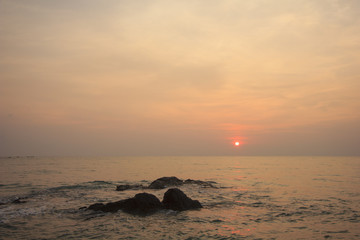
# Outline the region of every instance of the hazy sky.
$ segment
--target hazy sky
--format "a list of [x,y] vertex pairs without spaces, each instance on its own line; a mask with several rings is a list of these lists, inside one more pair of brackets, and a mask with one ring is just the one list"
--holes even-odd
[[[134,0],[0,0],[0,156],[17,155],[268,155],[360,155],[360,0]],[[231,143],[236,140],[243,142],[239,148]]]

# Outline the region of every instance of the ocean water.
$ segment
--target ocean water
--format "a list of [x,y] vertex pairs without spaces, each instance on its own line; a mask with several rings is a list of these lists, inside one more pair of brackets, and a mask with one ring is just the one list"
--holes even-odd
[[[54,158],[0,158],[0,239],[360,239],[360,157],[207,157],[142,157]],[[204,209],[180,212],[164,210],[148,216],[135,216],[120,211],[116,213],[107,213],[95,212],[78,208],[98,202],[111,202],[131,197],[140,192],[148,192],[154,194],[161,200],[165,190],[130,190],[122,192],[114,191],[118,184],[141,184],[145,185],[162,176],[175,176],[181,179],[192,179],[216,182],[216,188],[207,188],[197,185],[187,185],[179,187],[188,196],[201,202]],[[18,198],[25,203],[12,203]]]

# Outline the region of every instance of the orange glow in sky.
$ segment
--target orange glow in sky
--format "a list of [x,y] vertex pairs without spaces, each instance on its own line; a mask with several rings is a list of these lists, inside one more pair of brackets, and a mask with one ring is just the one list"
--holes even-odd
[[235,137],[228,138],[231,140],[231,144],[235,147],[239,147],[245,144],[244,139],[245,141],[246,137],[237,136]]
[[359,1],[280,1],[276,0],[228,1],[163,1],[108,1],[94,0],[90,1],[1,1],[0,16],[0,156],[37,155],[114,155],[231,155],[240,153],[250,155],[360,155],[360,149],[356,143],[360,142],[360,43]]

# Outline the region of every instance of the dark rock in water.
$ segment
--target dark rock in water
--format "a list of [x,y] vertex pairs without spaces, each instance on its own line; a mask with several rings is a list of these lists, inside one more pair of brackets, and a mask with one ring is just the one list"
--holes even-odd
[[22,204],[27,202],[20,199],[16,199],[11,202],[14,204]]
[[96,203],[88,207],[88,209],[97,211],[110,212],[115,212],[119,210],[130,213],[135,214],[148,214],[154,212],[159,209],[163,208],[161,203],[159,199],[155,196],[151,194],[147,193],[140,193],[131,198],[115,202],[111,202],[106,204],[100,203]]
[[178,188],[170,188],[164,195],[162,204],[157,197],[151,194],[147,193],[141,193],[137,194],[132,198],[127,199],[114,202],[110,202],[106,204],[100,203],[96,203],[91,205],[86,209],[90,210],[108,212],[117,212],[118,210],[122,210],[128,213],[141,215],[145,215],[153,213],[156,211],[164,208],[178,211],[182,211],[192,209],[203,208],[199,201],[190,199],[189,197]]
[[170,209],[178,211],[182,211],[191,209],[202,208],[202,206],[199,201],[195,200],[190,199],[192,198],[187,197],[185,193],[183,193],[180,189],[176,188],[170,188],[164,195],[162,203],[166,209]]
[[119,185],[116,187],[116,191],[122,191],[126,190],[131,189],[131,186],[129,185]]
[[[105,205],[102,203],[96,203],[91,205],[86,209],[88,209],[92,210],[97,211],[101,210],[102,212],[102,210]],[[81,209],[83,209],[82,207]]]
[[162,189],[171,186],[179,186],[183,184],[184,182],[176,177],[163,177],[158,179],[157,179],[150,184],[148,188],[151,189]]
[[199,185],[203,187],[206,187],[217,188],[212,184],[217,182],[204,181],[198,180],[188,179],[184,181],[175,177],[163,177],[154,181],[150,184],[148,188],[151,189],[161,189],[172,186],[180,186],[184,184],[195,184]]
[[[110,202],[106,204],[103,206],[101,206],[101,203],[96,206],[95,207],[95,209],[105,212],[116,212],[124,208],[124,204],[128,199],[124,200],[122,200],[114,202]],[[96,209],[96,208],[97,207],[99,208]]]
[[123,191],[131,189],[140,189],[144,187],[141,185],[130,185],[126,184],[124,185],[118,185],[116,189],[116,191]]
[[136,214],[146,214],[151,213],[162,208],[164,208],[163,207],[159,199],[155,196],[151,194],[147,193],[140,193],[135,195],[135,197],[126,200],[124,201],[122,210],[129,213]]
[[[122,200],[114,202],[105,203],[96,203],[91,205],[86,209],[90,210],[108,212],[116,212],[121,209],[125,212],[133,214],[145,215],[164,208],[178,211],[182,211],[191,209],[202,208],[202,206],[199,201],[187,197],[186,194],[177,188],[170,188],[164,195],[162,203],[160,201],[156,196],[148,193],[141,193],[137,194],[132,198]],[[204,182],[206,181],[188,179],[184,181],[173,176],[174,177],[163,177],[155,180],[149,185],[148,189],[163,189],[172,186],[181,186],[185,184],[196,184],[205,187],[214,187],[211,182]],[[124,191],[130,189],[139,189],[146,188],[142,185],[135,185],[126,184],[117,186],[116,191]]]

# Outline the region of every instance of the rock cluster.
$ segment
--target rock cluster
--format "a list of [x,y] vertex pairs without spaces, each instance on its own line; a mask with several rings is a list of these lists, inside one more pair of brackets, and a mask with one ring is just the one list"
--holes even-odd
[[151,182],[149,186],[137,185],[139,184],[133,185],[127,185],[129,184],[123,185],[118,185],[116,189],[118,191],[122,191],[132,189],[163,189],[168,187],[177,186],[181,186],[185,184],[196,184],[205,187],[216,188],[213,184],[214,182],[205,181],[189,179],[185,180],[182,180],[176,177],[172,176],[173,177],[163,177],[159,178],[152,182]]
[[90,205],[87,209],[91,210],[107,212],[115,212],[121,210],[128,213],[140,215],[145,215],[153,213],[161,209],[169,209],[177,211],[181,211],[193,209],[202,208],[202,206],[199,201],[193,200],[187,196],[184,192],[177,188],[170,188],[164,195],[162,203],[157,197],[152,194],[146,193],[141,193],[137,194],[132,198],[121,200],[116,202],[112,202],[105,204],[101,203],[97,203]]
[[96,203],[88,207],[88,209],[97,211],[110,212],[117,212],[118,210],[122,210],[129,213],[138,214],[148,214],[162,208],[162,204],[157,197],[151,194],[147,193],[140,193],[131,198],[115,202],[111,202],[106,204],[100,203]]
[[[164,194],[162,202],[155,196],[149,193],[137,193],[134,197],[114,202],[105,203],[95,203],[84,209],[107,212],[116,212],[119,210],[132,214],[145,215],[155,212],[161,209],[169,209],[177,211],[183,211],[193,209],[202,208],[201,203],[188,197],[184,192],[177,188],[170,188]],[[129,185],[131,184],[118,185],[116,189],[117,191],[121,191],[139,189],[163,189],[169,187],[177,187],[186,184],[196,184],[205,187],[215,188],[212,182],[188,179],[185,181],[173,176],[171,177],[165,177],[159,178],[152,182],[151,182],[149,186],[145,186],[138,184]]]

